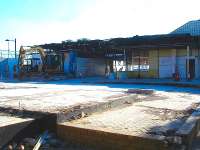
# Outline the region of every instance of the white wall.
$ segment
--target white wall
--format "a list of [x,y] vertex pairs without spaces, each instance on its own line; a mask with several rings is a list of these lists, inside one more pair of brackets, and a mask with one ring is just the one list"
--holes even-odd
[[159,74],[160,78],[171,78],[173,73],[174,68],[173,65],[174,65],[173,61],[173,57],[160,57],[159,60]]
[[180,76],[181,79],[185,79],[186,77],[186,58],[188,57],[177,57],[177,63],[178,69]]
[[89,76],[104,76],[105,74],[105,68],[106,66],[105,61],[104,59],[92,58],[83,58],[77,57],[76,63],[77,67],[77,74],[78,78],[80,76],[84,77]]
[[195,60],[195,78],[198,78],[199,80],[200,76],[200,58],[198,57],[196,57]]

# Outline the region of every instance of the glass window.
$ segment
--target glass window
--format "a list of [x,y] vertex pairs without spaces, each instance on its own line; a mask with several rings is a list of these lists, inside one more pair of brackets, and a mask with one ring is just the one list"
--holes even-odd
[[126,69],[126,63],[122,60],[115,60],[117,61],[113,61],[113,63],[115,71],[125,71]]
[[147,51],[133,51],[132,60],[132,65],[128,68],[130,68],[130,71],[140,71],[138,70],[143,71],[149,71],[149,52]]

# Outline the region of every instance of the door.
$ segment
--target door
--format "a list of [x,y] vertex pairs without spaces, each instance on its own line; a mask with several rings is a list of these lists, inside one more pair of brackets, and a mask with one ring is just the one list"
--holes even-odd
[[189,62],[189,71],[191,79],[194,79],[195,77],[195,59],[190,59]]
[[[190,79],[194,79],[195,77],[195,59],[190,59],[189,62],[189,69]],[[187,65],[187,64],[186,63],[186,65]]]

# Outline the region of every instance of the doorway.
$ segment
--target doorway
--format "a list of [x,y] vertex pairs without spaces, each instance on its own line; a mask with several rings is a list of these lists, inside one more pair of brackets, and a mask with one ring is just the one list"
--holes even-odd
[[[189,69],[190,79],[194,79],[195,77],[195,59],[189,59]],[[187,62],[186,65],[187,67]]]

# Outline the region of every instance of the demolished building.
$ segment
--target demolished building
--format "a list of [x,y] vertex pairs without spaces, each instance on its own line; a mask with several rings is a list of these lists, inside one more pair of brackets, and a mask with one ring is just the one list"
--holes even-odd
[[[111,79],[138,78],[166,78],[189,79],[200,79],[200,37],[199,30],[200,20],[196,20],[187,23],[169,34],[140,36],[136,36],[125,38],[116,38],[104,40],[91,40],[85,39],[74,41],[64,41],[60,43],[53,43],[34,46],[31,48],[39,48],[44,50],[44,56],[40,55],[40,51],[34,51],[26,53],[23,61],[26,72],[30,72],[54,74],[62,74],[68,77],[88,77],[95,76],[107,77]],[[43,63],[43,70],[39,67]],[[21,60],[19,55],[19,65]]]
[[164,35],[159,35],[137,36],[132,37],[128,38],[118,38],[106,40],[91,40],[79,42],[65,42],[58,44],[50,44],[42,45],[43,48],[54,48],[56,52],[62,54],[63,71],[67,73],[74,73],[78,76],[97,76],[99,75],[104,76],[108,75],[110,78],[173,78],[174,74],[178,73],[181,79],[196,79],[200,77],[200,68],[198,67],[200,62],[200,36],[193,36],[189,34],[166,34]]

